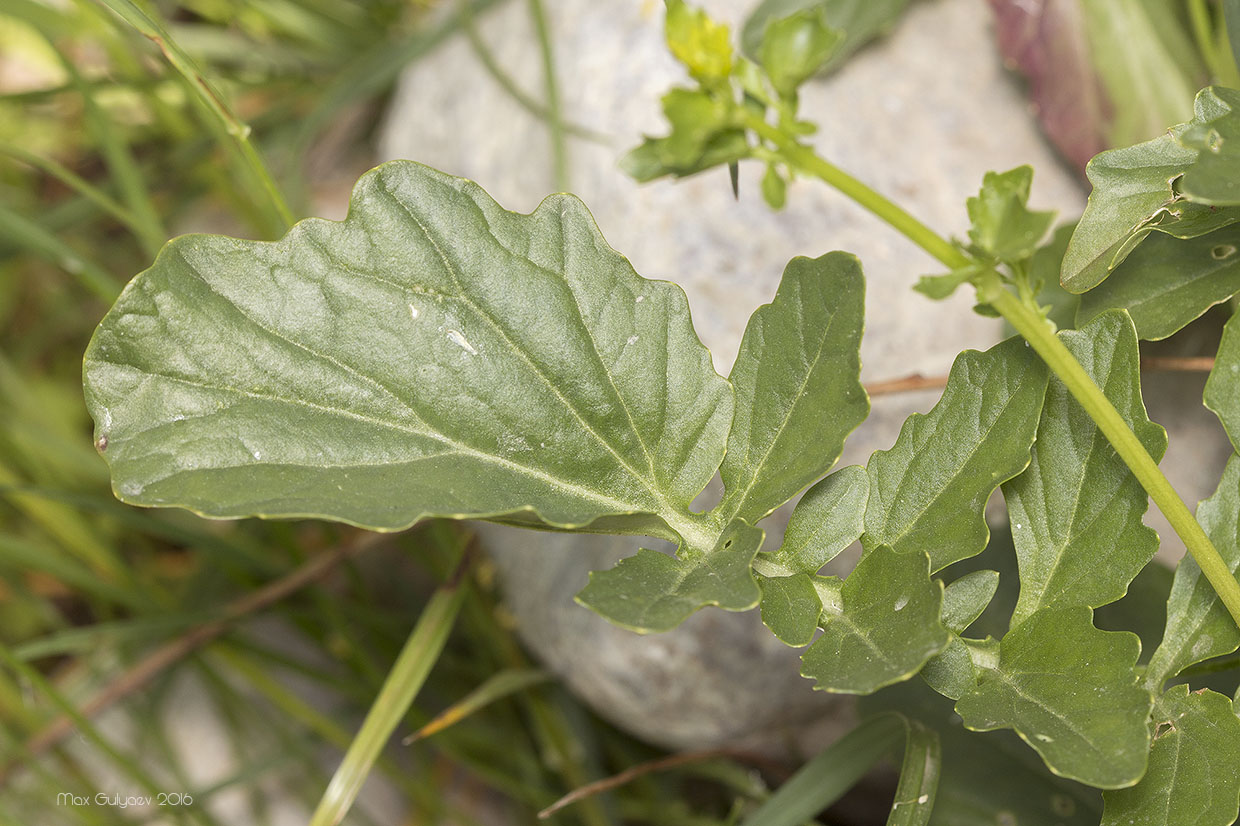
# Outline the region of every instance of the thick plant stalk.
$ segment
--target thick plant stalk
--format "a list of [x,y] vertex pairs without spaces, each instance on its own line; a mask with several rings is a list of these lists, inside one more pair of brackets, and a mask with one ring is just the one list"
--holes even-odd
[[[1240,627],[1240,584],[1177,492],[1109,400],[1036,311],[1006,289],[993,269],[976,280],[979,300],[990,305],[1022,335],[1079,402],[1171,524],[1236,623]],[[744,125],[776,147],[784,158],[801,170],[828,183],[893,227],[946,266],[955,269],[972,263],[965,254],[905,210],[757,116],[745,116]]]

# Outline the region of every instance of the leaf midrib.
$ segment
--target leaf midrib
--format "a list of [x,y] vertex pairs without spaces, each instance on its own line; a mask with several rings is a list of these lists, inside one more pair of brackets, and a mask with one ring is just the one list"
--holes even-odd
[[[417,225],[438,256],[460,292],[460,300],[473,310],[478,317],[491,328],[530,369],[591,436],[610,453],[632,478],[646,488],[664,509],[681,515],[679,509],[672,505],[663,492],[654,484],[655,480],[640,473],[621,455],[611,443],[595,430],[592,426],[562,393],[556,385],[528,355],[512,341],[506,330],[469,298],[457,270],[429,229],[387,185],[386,180],[380,179],[382,185],[378,188]],[[653,477],[653,462],[640,435],[635,433],[635,437],[651,464]],[[624,409],[631,426],[633,421],[622,398],[618,400]],[[489,228],[489,224],[483,216],[483,223]],[[580,317],[580,309],[575,302]]]
[[[775,434],[768,443],[766,451],[758,462],[750,466],[749,481],[743,490],[738,493],[739,499],[732,509],[730,516],[747,516],[741,512],[758,481],[760,472],[782,437],[784,431],[806,397],[805,390],[813,374],[821,360],[833,325],[840,312],[838,308],[831,313],[819,339],[819,344],[809,368],[804,371],[804,375],[786,415],[780,423]],[[757,377],[755,374],[754,389],[756,397]]]

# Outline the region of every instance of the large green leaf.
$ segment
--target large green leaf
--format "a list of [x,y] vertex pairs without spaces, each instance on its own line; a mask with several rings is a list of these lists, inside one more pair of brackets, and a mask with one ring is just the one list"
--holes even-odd
[[984,352],[965,351],[957,358],[940,401],[928,414],[914,414],[907,419],[892,449],[873,453],[867,468],[870,489],[863,541],[868,546],[887,545],[899,553],[929,553],[933,571],[981,552],[989,534],[984,518],[985,504],[994,489],[1026,468],[1048,380],[1043,362],[1018,338],[1012,338]]
[[860,342],[864,321],[864,284],[859,263],[854,256],[839,251],[815,259],[795,258],[788,264],[773,302],[753,312],[730,377],[736,394],[736,411],[720,473],[726,490],[720,511],[755,523],[824,474],[838,458],[846,437],[866,418],[870,404],[860,380]]
[[888,30],[904,10],[910,0],[763,0],[745,21],[741,36],[743,51],[754,56],[759,55],[767,26],[773,21],[806,9],[819,11],[827,26],[840,32],[843,37],[820,69],[826,71],[836,67],[861,46]]
[[1228,435],[1235,450],[1240,451],[1240,314],[1234,313],[1225,326],[1213,367],[1207,380],[1204,392],[1204,405],[1216,414]]
[[[1043,607],[1054,604],[1096,607],[1122,598],[1129,583],[1151,559],[1158,548],[1158,535],[1142,523],[1149,497],[1096,425],[1059,379],[1051,377],[1028,469],[1003,485],[1020,572],[1020,595],[1012,620],[1013,627]],[[1161,458],[1167,443],[1164,428],[1149,421],[1141,398],[1138,342],[1133,324],[1125,313],[1111,310],[1080,330],[1059,333],[1061,340],[1107,396],[1155,460]]]
[[1150,743],[1146,720],[1153,699],[1137,683],[1136,664],[1141,644],[1134,633],[1098,631],[1091,623],[1091,610],[1085,606],[1045,607],[1011,630],[1001,642],[998,662],[979,669],[979,684],[958,700],[956,708],[967,727],[977,730],[1012,728],[1038,752],[1053,772],[1101,788],[1121,788],[1134,784],[1145,770]]
[[1151,717],[1155,729],[1148,770],[1135,787],[1104,793],[1105,806],[1101,826],[1232,826],[1240,810],[1240,722],[1228,698],[1212,691],[1190,692],[1188,685],[1181,684],[1170,689],[1155,702]]
[[1226,300],[1240,290],[1240,226],[1232,225],[1207,234],[1183,240],[1168,234],[1157,234],[1143,241],[1140,248],[1126,258],[1107,281],[1081,296],[1076,324],[1082,326],[1110,308],[1128,309],[1141,340],[1158,340],[1174,334],[1214,305]]
[[[1173,677],[1192,664],[1235,651],[1240,645],[1240,631],[1191,556],[1185,554],[1177,567],[1167,605],[1167,621],[1163,640],[1152,656],[1147,669],[1146,682],[1151,690],[1157,692],[1168,678]],[[1197,519],[1232,572],[1240,570],[1240,457],[1232,454],[1215,493],[1198,505]]]
[[[1240,168],[1240,115],[1235,110],[1240,100],[1240,92],[1210,86],[1196,95],[1193,118],[1150,141],[1098,154],[1087,166],[1087,175],[1094,188],[1062,262],[1061,282],[1070,292],[1083,293],[1103,282],[1153,232],[1184,239],[1197,237],[1237,222],[1240,214],[1226,206],[1240,203],[1239,196],[1226,192]],[[1230,145],[1222,133],[1235,134]]]
[[380,529],[400,529],[426,516],[501,517],[559,527],[583,527],[605,516],[600,529],[658,534],[707,552],[716,536],[689,517],[688,506],[719,466],[732,411],[732,394],[693,331],[685,295],[677,285],[644,280],[605,243],[584,206],[571,196],[552,196],[529,216],[504,211],[476,185],[409,162],[392,162],[360,179],[345,222],[303,221],[275,244],[189,235],[171,242],[151,268],[133,281],[99,327],[85,356],[86,396],[118,496],[136,505],[183,506],[212,517],[317,516]]
[[931,657],[946,646],[951,636],[940,622],[943,586],[930,578],[926,554],[899,554],[883,546],[866,553],[841,586],[835,578],[819,578],[823,610],[821,620],[824,633],[802,656],[802,674],[817,681],[816,688],[839,693],[865,694],[912,676]]
[[1196,157],[1196,152],[1183,146],[1169,133],[1136,145],[1100,153],[1087,164],[1086,174],[1093,187],[1086,207],[1064,255],[1061,272],[1061,283],[1070,292],[1083,293],[1102,283],[1120,262],[1134,231],[1173,199],[1173,182]]
[[641,549],[609,570],[590,573],[588,585],[577,595],[577,601],[615,623],[640,633],[662,632],[671,630],[704,605],[715,605],[730,611],[745,611],[756,606],[761,598],[759,589],[750,567],[764,537],[761,530],[736,519],[722,534],[714,547],[705,552],[685,546],[676,557],[648,549]]

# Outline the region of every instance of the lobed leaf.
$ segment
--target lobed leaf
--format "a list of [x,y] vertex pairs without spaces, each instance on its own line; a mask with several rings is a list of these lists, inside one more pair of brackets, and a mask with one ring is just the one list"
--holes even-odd
[[[1219,87],[1204,88],[1195,98],[1193,119],[1150,141],[1098,154],[1087,166],[1087,176],[1094,188],[1062,262],[1061,283],[1072,293],[1084,293],[1102,283],[1154,231],[1183,239],[1196,237],[1240,221],[1240,211],[1218,208],[1240,204],[1240,195],[1227,189],[1234,186],[1228,177],[1240,172],[1240,116],[1235,107],[1240,101],[1240,93]],[[1228,145],[1226,135],[1234,139]]]
[[1240,774],[1235,769],[1240,763],[1240,721],[1227,697],[1206,689],[1190,693],[1188,685],[1182,684],[1171,688],[1155,702],[1150,719],[1155,729],[1148,769],[1140,781],[1130,788],[1106,792],[1102,826],[1231,826],[1240,812]]
[[1240,291],[1240,226],[1233,225],[1210,233],[1182,240],[1170,234],[1154,235],[1143,241],[1140,248],[1121,263],[1109,279],[1081,297],[1076,321],[1079,327],[1110,309],[1126,309],[1131,315],[1139,337],[1144,340],[1159,340],[1174,334],[1214,305],[1225,301]]
[[837,693],[866,694],[914,675],[928,659],[945,647],[951,637],[940,621],[943,585],[930,579],[926,554],[900,554],[883,546],[866,553],[841,586],[836,578],[821,579],[823,608],[821,623],[824,633],[802,656],[802,675],[817,681],[815,688]]
[[1215,358],[1215,363],[1208,377],[1204,391],[1204,405],[1216,414],[1228,435],[1235,450],[1240,452],[1240,319],[1240,314],[1234,313],[1225,326]]
[[1240,205],[1240,91],[1214,86],[1201,91],[1195,104],[1196,118],[1179,136],[1180,142],[1187,148],[1196,152],[1196,157],[1179,182],[1179,191],[1184,197],[1197,203],[1224,206]]
[[914,414],[907,419],[893,448],[873,454],[867,467],[870,489],[863,540],[867,547],[886,544],[898,553],[929,553],[932,572],[981,552],[989,534],[984,517],[984,507],[993,490],[1027,466],[1049,374],[1043,362],[1018,338],[1012,338],[984,352],[966,351],[956,358],[941,399],[928,414]]
[[[1177,675],[1190,665],[1235,651],[1240,647],[1240,631],[1191,555],[1184,555],[1176,570],[1167,604],[1167,620],[1162,642],[1154,652],[1147,668],[1146,685],[1157,693],[1165,681]],[[1233,574],[1240,568],[1240,457],[1234,454],[1227,463],[1215,494],[1198,505],[1196,517]]]
[[1002,173],[986,172],[979,193],[967,200],[967,210],[971,223],[969,234],[974,249],[1001,261],[1019,261],[1031,255],[1049,228],[1056,214],[1052,211],[1031,211],[1027,207],[1033,173],[1031,166],[1025,165]]
[[1040,754],[1052,772],[1100,788],[1122,788],[1136,783],[1146,769],[1150,735],[1145,723],[1153,698],[1137,684],[1135,668],[1141,647],[1134,633],[1100,631],[1091,624],[1091,610],[1085,606],[1045,607],[1011,630],[1001,642],[997,665],[979,669],[979,683],[958,700],[956,707],[967,728],[983,731],[1011,727]]
[[704,544],[687,508],[719,466],[732,413],[732,393],[693,331],[683,290],[672,284],[644,280],[604,242],[585,207],[572,196],[552,196],[529,216],[504,211],[475,184],[409,162],[392,162],[359,180],[345,222],[303,221],[275,244],[192,235],[171,241],[151,268],[134,279],[100,325],[85,356],[86,399],[119,497],[136,505],[186,507],[213,518],[318,516],[376,529],[397,530],[429,516],[493,518],[561,528],[600,527]]
[[676,627],[693,613],[706,605],[714,605],[729,611],[746,611],[758,605],[761,594],[750,567],[764,537],[761,530],[736,519],[720,536],[715,546],[705,552],[682,548],[678,557],[643,548],[611,569],[591,573],[587,585],[576,597],[578,602],[616,624],[640,633],[664,632]]
[[674,88],[662,97],[662,107],[672,130],[665,137],[646,137],[641,145],[627,153],[620,161],[621,169],[638,181],[645,182],[670,174],[679,177],[691,175],[724,163],[733,163],[748,156],[750,150],[744,131],[732,125],[732,104],[701,89]]
[[726,490],[720,512],[755,523],[827,472],[839,456],[845,439],[865,418],[869,410],[869,400],[860,381],[860,343],[864,321],[864,282],[858,260],[845,252],[833,252],[816,259],[795,258],[788,264],[773,302],[756,310],[748,323],[730,379],[736,394],[735,415],[720,473]]
[[1171,132],[1146,142],[1101,153],[1093,158],[1086,167],[1086,175],[1093,188],[1084,211],[1065,253],[1061,270],[1061,283],[1070,293],[1084,293],[1102,283],[1122,260],[1121,254],[1134,230],[1174,199],[1173,182],[1194,159],[1196,153],[1180,144]]
[[[1153,557],[1158,547],[1158,535],[1141,522],[1149,503],[1147,494],[1091,418],[1057,377],[1050,378],[1028,469],[1003,485],[1020,573],[1020,594],[1011,623],[1013,627],[1048,605],[1097,607],[1122,598],[1132,580]],[[1168,444],[1162,427],[1150,421],[1141,398],[1138,342],[1133,324],[1124,312],[1110,311],[1080,330],[1059,333],[1060,339],[1111,402],[1154,459],[1160,459]]]

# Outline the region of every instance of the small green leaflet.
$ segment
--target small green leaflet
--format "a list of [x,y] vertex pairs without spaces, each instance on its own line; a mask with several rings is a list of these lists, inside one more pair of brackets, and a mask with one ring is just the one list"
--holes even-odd
[[928,661],[921,671],[921,677],[930,688],[946,697],[957,700],[977,688],[978,670],[974,663],[975,658],[984,661],[998,661],[998,641],[989,637],[985,640],[967,640],[953,633],[947,647]]
[[829,27],[825,21],[824,9],[803,9],[785,17],[772,20],[766,25],[758,52],[758,61],[766,72],[777,94],[784,98],[794,99],[799,86],[824,66],[841,41],[843,33]]
[[811,643],[823,607],[812,575],[802,573],[785,576],[760,576],[758,580],[761,592],[761,620],[779,640],[792,647],[801,647]]
[[[1152,656],[1147,668],[1146,683],[1153,692],[1160,691],[1163,683],[1192,664],[1233,652],[1240,646],[1240,632],[1191,555],[1185,555],[1177,567],[1167,605],[1167,620],[1163,640]],[[1240,457],[1233,454],[1213,495],[1199,504],[1196,516],[1209,538],[1234,574],[1240,566]]]
[[889,548],[879,547],[867,552],[842,584],[836,578],[818,578],[823,607],[821,622],[824,633],[802,656],[802,675],[817,681],[815,688],[838,693],[866,694],[914,675],[925,662],[947,645],[950,635],[940,622],[943,586],[929,578],[929,562],[925,554],[898,554]]
[[1104,283],[1081,296],[1076,323],[1081,327],[1108,309],[1127,309],[1131,315],[1139,337],[1144,340],[1159,340],[1174,334],[1213,306],[1240,292],[1240,226],[1232,225],[1207,234],[1183,240],[1166,234],[1156,234],[1143,241],[1140,250],[1127,258]]
[[793,573],[815,573],[861,536],[868,492],[868,478],[863,467],[848,466],[833,473],[813,486],[801,499],[794,510],[778,550],[760,555],[764,572],[773,575],[785,575]]
[[736,394],[736,411],[720,473],[726,490],[720,512],[755,523],[823,475],[838,458],[845,439],[867,416],[870,404],[860,381],[860,342],[864,321],[864,284],[859,261],[847,253],[833,252],[816,259],[795,258],[788,264],[773,302],[756,309],[748,324],[730,378]]
[[971,224],[969,235],[974,251],[1005,262],[1021,261],[1031,255],[1049,228],[1056,214],[1052,211],[1031,211],[1027,207],[1033,173],[1032,167],[1026,165],[1002,173],[986,172],[978,195],[967,199],[967,209]]
[[966,351],[957,356],[941,399],[927,415],[915,414],[907,419],[892,449],[874,453],[867,466],[870,488],[863,540],[866,546],[887,545],[898,553],[929,553],[932,572],[983,551],[989,532],[984,519],[985,504],[994,489],[1027,467],[1049,374],[1043,362],[1018,338],[1012,338],[984,352]]
[[762,620],[778,638],[791,646],[804,646],[811,641],[821,610],[821,604],[813,577],[821,568],[861,536],[869,480],[860,466],[849,466],[834,473],[814,485],[799,501],[785,531],[782,544],[776,551],[760,554],[755,566],[762,591]]
[[1146,769],[1150,736],[1145,722],[1152,702],[1149,694],[1137,685],[1136,664],[1140,647],[1138,638],[1132,633],[1099,631],[1091,623],[1091,610],[1084,606],[1043,608],[1006,634],[1000,645],[999,661],[993,668],[980,668],[978,686],[958,700],[956,708],[969,729],[985,731],[1011,727],[1042,756],[1048,767],[1057,774],[1100,788],[1120,788],[1134,784]]
[[759,55],[768,29],[772,22],[804,10],[811,10],[822,15],[826,25],[842,34],[842,40],[820,67],[820,71],[828,71],[838,66],[865,43],[882,34],[893,25],[908,4],[910,0],[763,0],[744,23],[741,38],[743,50],[751,56]]
[[970,221],[968,254],[975,260],[948,273],[921,276],[914,289],[935,301],[950,297],[959,286],[992,269],[998,261],[1016,266],[1034,254],[1038,243],[1048,230],[1055,216],[1054,212],[1031,211],[1027,207],[1033,173],[1030,166],[1022,166],[1002,173],[986,172],[978,195],[968,198],[966,206]]
[[1156,701],[1151,716],[1154,734],[1148,769],[1139,782],[1130,788],[1104,793],[1103,826],[1232,826],[1240,810],[1240,723],[1228,697],[1205,689],[1190,693],[1188,684],[1173,687]]
[[663,137],[645,137],[643,143],[626,154],[619,163],[625,173],[643,183],[669,174],[679,177],[691,175],[724,163],[733,163],[748,156],[750,150],[743,131],[731,125],[732,104],[703,90],[675,88],[662,97],[663,110],[671,128],[670,134]]
[[[1054,604],[1098,607],[1123,597],[1129,583],[1154,555],[1158,545],[1157,534],[1141,522],[1148,505],[1148,496],[1089,416],[1056,377],[1051,377],[1028,469],[1003,485],[1020,572],[1020,595],[1011,623],[1013,627],[1041,608]],[[1164,428],[1150,421],[1141,400],[1138,341],[1131,321],[1123,311],[1109,311],[1078,331],[1060,332],[1059,337],[1110,400],[1156,462],[1163,455],[1167,442]]]
[[965,575],[945,586],[942,611],[942,621],[945,627],[956,634],[962,633],[984,612],[996,593],[999,582],[999,572],[991,570],[978,570]]
[[704,553],[682,547],[677,558],[646,548],[623,560],[610,570],[591,573],[588,584],[577,596],[577,601],[614,623],[640,633],[670,631],[704,605],[715,605],[730,611],[746,611],[757,605],[761,594],[750,568],[764,536],[761,530],[736,519],[720,537],[715,547]]
[[1228,435],[1235,450],[1240,451],[1240,314],[1233,314],[1226,325],[1215,358],[1215,363],[1207,380],[1204,392],[1204,405],[1216,414]]
[[476,185],[409,162],[392,162],[360,179],[345,222],[303,221],[278,243],[261,243],[192,235],[170,242],[152,268],[135,278],[100,325],[84,358],[86,397],[119,497],[133,504],[186,507],[211,517],[323,517],[377,529],[400,529],[428,516],[515,518],[558,527],[580,527],[609,516],[608,530],[654,531],[674,541],[696,531],[687,509],[722,461],[733,396],[694,332],[681,288],[640,278],[624,258],[607,247],[585,207],[572,196],[552,196],[529,216],[504,211]]

